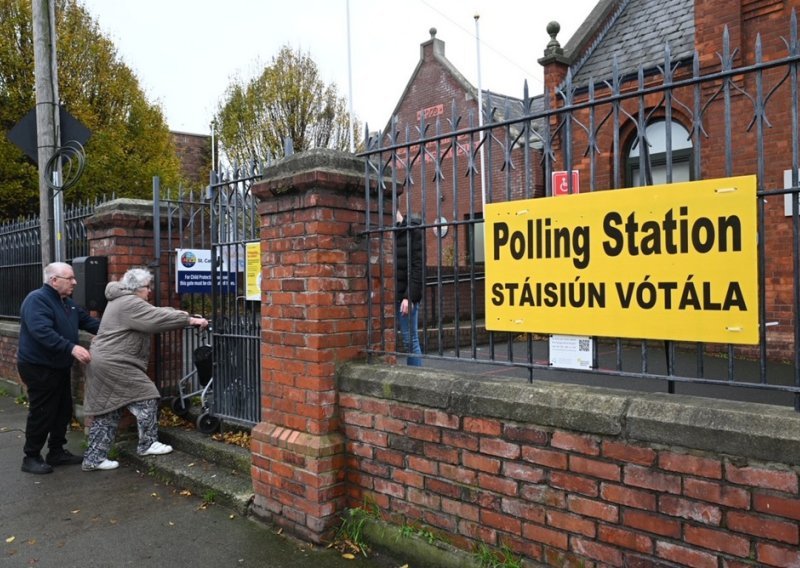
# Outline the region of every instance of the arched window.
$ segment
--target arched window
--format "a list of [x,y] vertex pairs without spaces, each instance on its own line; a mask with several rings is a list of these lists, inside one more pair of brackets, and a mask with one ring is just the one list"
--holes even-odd
[[[644,185],[667,183],[667,122],[662,119],[648,124],[646,128],[646,136],[648,144],[645,157],[649,156],[652,181],[645,181]],[[692,144],[687,129],[674,120],[671,124],[672,167],[672,182],[692,181]],[[637,137],[631,144],[625,161],[626,187],[633,187],[643,185],[640,179],[640,150]]]

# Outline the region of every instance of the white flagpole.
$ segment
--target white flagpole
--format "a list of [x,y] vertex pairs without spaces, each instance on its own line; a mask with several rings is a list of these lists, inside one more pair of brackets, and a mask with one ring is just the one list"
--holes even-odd
[[[483,125],[483,99],[481,75],[480,41],[479,28],[479,21],[480,15],[476,13],[474,16],[475,24],[476,47],[477,61],[478,95],[478,124],[481,129],[481,141],[485,137],[482,129]],[[482,206],[482,213],[485,208],[486,202],[484,147],[481,143],[480,150],[480,162],[481,184]]]
[[349,117],[350,143],[350,149],[351,153],[355,153],[355,137],[353,113],[353,99],[352,76],[351,49],[350,15],[349,0],[346,0],[347,28],[347,53],[348,65]]

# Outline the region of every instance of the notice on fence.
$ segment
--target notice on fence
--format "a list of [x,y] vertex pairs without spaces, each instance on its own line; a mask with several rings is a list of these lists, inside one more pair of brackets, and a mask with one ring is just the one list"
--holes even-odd
[[592,341],[589,337],[581,336],[551,335],[549,338],[549,363],[551,367],[581,369],[591,369],[593,356]]
[[737,177],[572,195],[567,198],[542,198],[485,205],[486,303],[486,329],[504,331],[745,344],[758,344],[757,215],[756,176]]
[[[177,293],[195,293],[210,294],[212,290],[212,266],[211,249],[176,249],[175,284]],[[226,271],[217,271],[218,285],[226,292],[236,292],[236,272]]]
[[246,299],[250,301],[260,301],[261,297],[261,283],[262,279],[260,249],[260,242],[248,242],[245,249],[246,251],[245,257]]

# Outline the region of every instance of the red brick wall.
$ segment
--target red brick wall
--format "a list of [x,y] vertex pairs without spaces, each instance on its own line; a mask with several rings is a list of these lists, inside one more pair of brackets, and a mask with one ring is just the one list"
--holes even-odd
[[[797,463],[785,463],[777,441],[774,461],[690,447],[694,439],[676,434],[672,443],[640,441],[628,433],[593,432],[591,420],[579,421],[570,429],[558,425],[557,412],[571,413],[567,402],[577,391],[555,387],[558,397],[547,397],[547,385],[528,396],[542,399],[541,406],[524,413],[510,403],[502,411],[483,402],[476,383],[471,383],[468,406],[442,402],[449,396],[457,400],[461,394],[439,374],[431,394],[412,394],[419,377],[410,373],[400,379],[390,371],[369,367],[352,372],[352,383],[346,378],[339,398],[347,451],[348,505],[359,507],[367,500],[375,503],[385,519],[397,524],[424,525],[445,540],[469,551],[482,542],[492,547],[509,546],[516,553],[551,566],[667,566],[731,567],[800,565],[800,499]],[[606,405],[590,393],[582,393],[586,407]],[[702,423],[703,409],[690,404],[677,412],[692,412]],[[485,387],[501,399],[508,383]],[[521,387],[507,398],[527,399]],[[737,436],[736,425],[729,424],[728,436]]]
[[14,383],[18,386],[22,385],[16,366],[16,359],[18,346],[19,330],[19,325],[16,323],[4,323],[0,327],[0,378]]

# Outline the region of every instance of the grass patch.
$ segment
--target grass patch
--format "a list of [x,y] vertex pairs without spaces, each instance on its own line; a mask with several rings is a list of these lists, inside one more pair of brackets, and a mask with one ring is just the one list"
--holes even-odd
[[434,544],[438,541],[442,540],[439,536],[430,529],[423,526],[405,523],[400,529],[400,537],[407,538],[414,537],[418,537],[424,540],[429,544]]
[[481,568],[523,568],[522,559],[514,554],[507,545],[503,544],[498,552],[494,550],[482,543],[476,547],[475,554],[480,564]]
[[333,542],[328,546],[339,551],[344,555],[356,555],[360,554],[366,557],[369,551],[369,547],[364,539],[364,527],[369,518],[375,519],[379,518],[379,511],[376,504],[366,499],[363,508],[358,508],[346,509],[341,517],[342,523],[337,531]]

